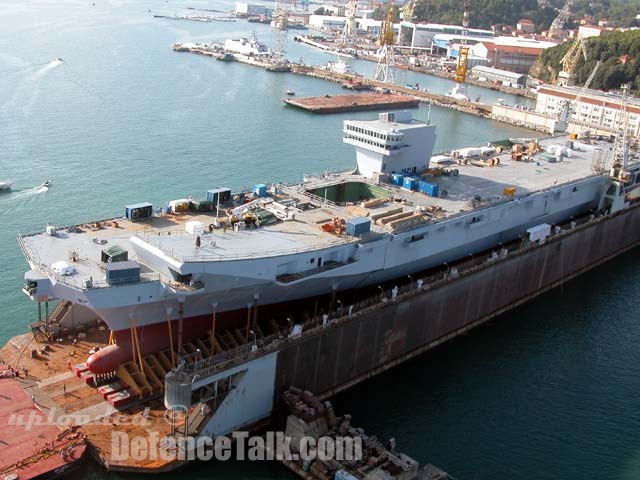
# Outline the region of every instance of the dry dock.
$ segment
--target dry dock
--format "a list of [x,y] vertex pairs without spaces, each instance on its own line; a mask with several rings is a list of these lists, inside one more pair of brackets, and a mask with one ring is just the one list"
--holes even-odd
[[419,101],[411,97],[405,95],[374,93],[364,93],[366,94],[328,95],[316,97],[292,98],[288,98],[283,100],[287,105],[305,110],[314,113],[324,114],[382,109],[396,109],[417,108],[419,105]]

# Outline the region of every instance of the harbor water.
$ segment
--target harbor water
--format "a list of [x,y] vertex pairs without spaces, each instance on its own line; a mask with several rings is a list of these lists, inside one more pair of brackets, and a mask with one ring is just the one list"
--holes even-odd
[[[210,42],[250,35],[254,28],[260,40],[272,45],[275,40],[269,27],[244,21],[204,23],[153,18],[153,14],[185,14],[187,7],[232,9],[233,2],[176,1],[5,0],[0,11],[0,180],[14,180],[14,192],[0,194],[0,268],[0,341],[4,343],[36,320],[36,308],[20,291],[26,265],[15,240],[16,233],[44,230],[46,223],[69,225],[123,214],[125,204],[148,200],[159,207],[174,198],[203,197],[206,190],[218,186],[240,187],[276,181],[299,181],[305,173],[353,166],[355,152],[341,141],[341,122],[347,118],[372,118],[372,113],[317,116],[283,106],[282,99],[288,89],[300,96],[341,93],[340,85],[291,74],[271,73],[258,68],[172,51],[173,42]],[[623,480],[640,478],[640,329],[637,308],[639,252],[632,252],[462,338],[361,385],[334,399],[338,412],[352,412],[355,423],[383,438],[396,435],[401,449],[421,461],[433,462],[460,479],[506,478],[579,479],[600,475]],[[414,115],[438,125],[437,151],[512,137],[530,136],[531,132],[450,110],[422,106]],[[188,475],[194,478],[293,478],[280,465],[265,463],[197,463],[166,478]],[[451,81],[411,72],[400,72],[397,83],[415,83],[434,92],[448,91]],[[288,57],[319,65],[335,57],[289,40]],[[513,104],[516,97],[472,86],[472,96],[489,103],[500,97]],[[107,474],[91,463],[77,477],[130,478],[126,475]],[[370,75],[375,65],[354,61],[355,70]],[[48,178],[52,188],[37,187]]]

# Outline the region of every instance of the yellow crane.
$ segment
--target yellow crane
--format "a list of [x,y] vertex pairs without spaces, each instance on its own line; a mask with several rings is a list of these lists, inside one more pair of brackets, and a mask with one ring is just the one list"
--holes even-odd
[[459,84],[464,84],[466,80],[469,49],[466,43],[466,38],[468,34],[468,18],[469,4],[464,4],[463,23],[463,38],[462,43],[459,48],[459,52],[456,66],[455,77],[455,82]]
[[415,19],[415,0],[409,0],[402,8],[402,19],[407,22],[413,22]]
[[560,62],[563,69],[559,73],[558,84],[564,86],[575,86],[576,76],[575,72],[580,59],[581,53],[585,60],[587,60],[587,39],[578,38],[573,44]]

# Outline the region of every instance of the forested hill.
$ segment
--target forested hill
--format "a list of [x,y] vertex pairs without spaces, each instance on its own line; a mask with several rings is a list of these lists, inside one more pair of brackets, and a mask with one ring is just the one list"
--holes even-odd
[[[619,89],[623,83],[630,83],[632,92],[640,93],[640,31],[629,31],[627,32],[612,32],[596,38],[589,38],[587,46],[587,61],[581,55],[576,72],[578,85],[583,85],[593,70],[599,59],[602,63],[591,84],[591,88],[605,90]],[[555,82],[561,68],[560,61],[572,45],[570,41],[561,45],[545,50],[533,66],[530,73],[534,77],[546,82]]]
[[461,25],[465,2],[470,5],[470,27],[475,28],[489,29],[494,25],[506,25],[515,26],[519,19],[525,18],[534,22],[537,27],[548,28],[558,12],[553,7],[563,4],[562,0],[551,0],[551,6],[539,7],[538,0],[476,0],[472,1],[464,0],[416,0],[415,12],[416,20],[421,21]]

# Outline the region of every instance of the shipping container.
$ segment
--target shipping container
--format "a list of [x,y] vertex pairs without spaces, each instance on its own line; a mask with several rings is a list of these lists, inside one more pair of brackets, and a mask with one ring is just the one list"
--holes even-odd
[[267,188],[265,184],[255,184],[253,188],[253,192],[256,197],[258,197],[262,198],[267,196]]
[[109,285],[137,282],[140,281],[140,268],[139,264],[133,261],[121,261],[123,262],[106,263],[106,280]]
[[416,190],[418,183],[418,179],[414,177],[405,177],[402,184],[402,188],[409,190]]
[[153,207],[151,203],[145,202],[143,203],[129,205],[125,207],[125,217],[129,220],[133,222],[146,219],[151,218],[153,214]]
[[423,180],[419,180],[417,187],[418,191],[429,196],[434,197],[438,197],[439,186]]
[[346,225],[346,231],[347,235],[352,236],[357,236],[361,235],[370,231],[371,225],[371,219],[364,217],[357,217],[347,220]]
[[404,175],[399,173],[394,173],[390,175],[391,183],[392,184],[398,186],[402,186],[404,177]]
[[112,245],[102,250],[101,255],[101,259],[102,263],[128,261],[128,251],[120,246],[116,245]]
[[222,204],[231,200],[231,189],[223,187],[221,187],[214,189],[207,191],[207,200],[211,202],[216,206],[218,202]]

